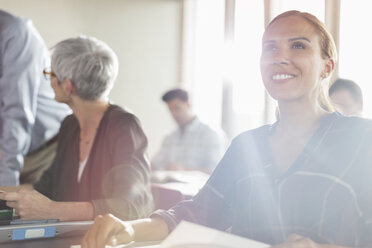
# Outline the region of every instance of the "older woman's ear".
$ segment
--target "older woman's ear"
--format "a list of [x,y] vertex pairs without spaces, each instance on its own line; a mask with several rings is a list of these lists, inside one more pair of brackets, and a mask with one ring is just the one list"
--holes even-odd
[[72,92],[73,94],[75,90],[75,87],[70,79],[65,78],[62,82],[63,87],[65,92],[67,96],[71,96]]

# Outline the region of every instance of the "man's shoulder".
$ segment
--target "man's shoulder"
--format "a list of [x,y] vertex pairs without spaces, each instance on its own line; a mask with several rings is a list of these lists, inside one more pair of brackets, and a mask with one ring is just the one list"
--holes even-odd
[[165,135],[164,140],[167,141],[172,140],[179,136],[181,132],[180,129],[181,128],[177,128],[173,130]]
[[0,21],[5,23],[16,23],[22,20],[23,19],[10,13],[3,10],[0,10]]
[[27,23],[29,20],[16,16],[2,10],[0,10],[0,28],[1,32],[11,32],[16,33],[21,32],[27,30]]
[[196,124],[195,127],[196,127],[195,130],[199,130],[197,131],[207,134],[218,136],[224,136],[224,133],[222,129],[215,127],[214,127],[203,122],[198,119]]

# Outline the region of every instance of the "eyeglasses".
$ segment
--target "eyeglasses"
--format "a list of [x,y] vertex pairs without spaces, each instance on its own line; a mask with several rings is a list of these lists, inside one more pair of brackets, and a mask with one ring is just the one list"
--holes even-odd
[[56,74],[49,69],[44,69],[43,72],[44,76],[46,80],[51,80],[51,77],[55,77],[57,78]]

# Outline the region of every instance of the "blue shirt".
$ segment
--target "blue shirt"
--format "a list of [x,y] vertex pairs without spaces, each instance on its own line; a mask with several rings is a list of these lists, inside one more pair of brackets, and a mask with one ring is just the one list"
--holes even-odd
[[274,163],[271,157],[269,142],[270,133],[276,127],[268,125],[244,133],[234,139],[228,150],[204,187],[192,200],[182,202],[167,211],[158,211],[152,215],[165,219],[171,231],[179,221],[183,219],[223,230],[230,229],[232,233],[271,244],[283,243],[290,234],[294,233],[310,238],[316,242],[354,247],[372,247],[372,122],[358,117],[345,117],[335,113],[326,118],[312,137],[296,160],[286,172],[282,173]]
[[212,171],[218,163],[226,149],[226,139],[223,133],[213,129],[200,121],[196,116],[195,119],[182,130],[179,128],[167,136],[164,140],[160,150],[153,159],[152,162],[157,169],[165,169],[168,165],[173,163],[181,165],[185,168],[190,169],[206,169]]
[[0,159],[0,186],[10,186],[19,184],[19,173],[23,165],[25,155],[36,150],[43,144],[54,136],[58,131],[61,122],[70,111],[66,105],[57,103],[54,99],[54,93],[48,81],[44,79],[42,71],[49,66],[49,57],[47,49],[41,37],[33,25],[31,21],[14,16],[6,12],[0,10],[0,147],[2,155]]

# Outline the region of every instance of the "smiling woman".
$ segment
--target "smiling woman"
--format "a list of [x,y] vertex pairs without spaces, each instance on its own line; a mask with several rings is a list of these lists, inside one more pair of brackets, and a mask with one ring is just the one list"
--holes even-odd
[[128,222],[122,221],[110,215],[97,218],[95,223],[82,241],[83,247],[103,247],[108,244],[161,239],[170,233],[182,219],[222,230],[229,230],[235,234],[270,244],[277,248],[300,247],[326,248],[337,247],[372,247],[372,215],[372,168],[370,164],[372,157],[372,121],[354,117],[345,117],[329,110],[323,98],[322,85],[333,72],[336,55],[333,40],[320,21],[311,14],[295,11],[289,11],[278,16],[268,26],[262,39],[261,72],[263,81],[267,91],[278,101],[280,117],[276,123],[247,131],[236,137],[206,184],[192,200],[179,203],[168,211],[160,210],[152,214],[150,218]]
[[[331,37],[321,22],[309,15],[298,16],[292,12],[287,12],[276,17],[268,27],[263,38],[263,46],[261,60],[261,67],[262,77],[266,88],[272,97],[277,100],[279,105],[284,103],[282,98],[289,100],[296,98],[296,100],[311,101],[318,99],[320,105],[326,110],[332,110],[331,104],[325,94],[324,85],[334,69],[334,64],[337,58],[334,42],[326,37]],[[289,28],[284,26],[289,24]]]

